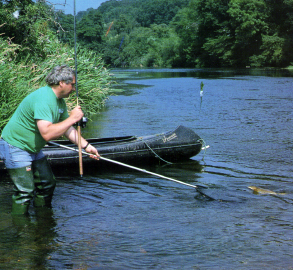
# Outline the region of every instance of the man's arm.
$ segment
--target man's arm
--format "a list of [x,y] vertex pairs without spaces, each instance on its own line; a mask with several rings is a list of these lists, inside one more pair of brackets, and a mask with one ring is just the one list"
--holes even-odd
[[[65,133],[64,135],[72,142],[77,145],[78,145],[78,134],[77,130],[73,127],[71,126]],[[82,136],[81,139],[81,147],[84,148],[86,147],[87,143],[87,142]]]
[[[48,121],[44,120],[37,120],[37,125],[40,132],[43,138],[47,141],[48,141],[59,138],[60,136],[65,135],[69,140],[77,145],[78,145],[78,133],[77,131],[72,125],[79,121],[83,117],[83,113],[80,106],[78,106],[75,108],[70,112],[70,116],[65,120],[61,122],[54,124]],[[95,155],[95,156],[99,157],[99,155],[97,149],[89,144],[88,143],[82,136],[81,139],[81,147],[88,153]]]
[[[91,145],[81,136],[81,146],[86,152],[97,156],[98,158],[99,156],[97,149]],[[70,127],[65,133],[64,135],[72,142],[78,145],[78,134],[77,130],[73,127]]]
[[80,120],[83,116],[83,113],[80,106],[79,105],[70,112],[70,116],[65,120],[61,122],[54,124],[49,121],[43,120],[37,120],[37,125],[40,132],[44,140],[48,141],[59,138],[60,136],[64,135],[67,130],[74,124]]

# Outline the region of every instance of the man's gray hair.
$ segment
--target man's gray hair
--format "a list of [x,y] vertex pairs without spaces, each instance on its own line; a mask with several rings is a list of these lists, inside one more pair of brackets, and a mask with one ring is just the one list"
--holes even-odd
[[67,84],[72,82],[75,75],[75,71],[71,68],[66,65],[60,65],[62,66],[57,66],[53,68],[46,78],[46,83],[50,86],[54,85],[58,85],[60,81],[64,81]]

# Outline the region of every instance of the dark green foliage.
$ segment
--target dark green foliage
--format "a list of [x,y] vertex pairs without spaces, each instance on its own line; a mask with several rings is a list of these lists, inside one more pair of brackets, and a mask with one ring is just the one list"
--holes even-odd
[[137,17],[137,21],[141,26],[148,27],[153,24],[168,24],[182,7],[187,5],[189,1],[183,0],[180,1],[176,0],[150,0],[146,1],[141,1],[141,7],[139,16]]
[[293,59],[291,50],[293,37],[292,29],[293,17],[292,6],[293,0],[235,0],[191,0],[189,6],[178,13],[175,17],[173,21],[176,31],[183,41],[181,54],[186,60],[186,66],[222,67],[225,66],[232,67],[259,66],[267,66],[284,67],[289,65]]
[[57,23],[52,27],[56,32],[58,36],[59,40],[72,46],[74,45],[74,16],[69,14],[70,15],[66,15],[62,12],[57,12],[56,15],[56,21],[59,23]]
[[85,47],[89,49],[92,49],[97,51],[102,40],[103,27],[102,22],[102,17],[100,13],[96,12],[92,9],[87,15],[81,18],[77,25],[77,36],[80,44]]
[[145,1],[137,0],[127,0],[119,1],[111,0],[102,4],[97,10],[103,15],[105,24],[104,33],[106,33],[111,23],[113,22],[111,29],[107,35],[103,40],[102,52],[104,53],[104,58],[107,63],[114,66],[124,66],[140,67],[144,66],[151,67],[161,67],[159,66],[169,67],[180,66],[182,62],[179,56],[180,45],[180,41],[178,36],[169,24],[173,18],[182,7],[187,6],[190,0],[149,0]]
[[[77,14],[77,27],[78,43],[83,47],[103,54],[103,58],[107,64],[117,67],[242,67],[250,66],[255,67],[269,66],[274,67],[287,67],[293,62],[293,0],[110,0],[103,3],[98,9],[88,9]],[[23,45],[22,50],[28,47],[30,53],[40,57],[45,56],[41,33],[49,26],[53,32],[58,34],[59,40],[72,46],[74,41],[73,24],[73,16],[54,11],[47,5],[45,0],[37,2],[38,8],[28,8],[30,1],[0,1],[0,5],[6,7],[0,9],[0,24],[6,23],[2,27],[3,32],[17,43]],[[10,15],[16,4],[23,2],[21,19],[16,20]],[[38,18],[36,21],[30,18]]]
[[[293,37],[293,0],[188,0],[184,1],[168,0],[125,0],[119,1],[111,0],[102,4],[98,10],[102,15],[105,23],[104,32],[106,32],[111,22],[114,22],[110,32],[103,40],[102,47],[107,63],[117,66],[133,66],[196,67],[224,67],[269,66],[282,67],[290,65],[293,59],[292,47]],[[119,49],[120,42],[124,36],[123,47]]]

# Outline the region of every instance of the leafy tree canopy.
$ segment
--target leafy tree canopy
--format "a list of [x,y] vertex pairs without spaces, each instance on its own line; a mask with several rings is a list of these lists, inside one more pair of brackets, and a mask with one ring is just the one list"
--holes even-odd
[[[77,13],[77,30],[78,42],[81,46],[103,54],[103,58],[109,65],[116,66],[208,67],[243,67],[250,66],[261,67],[265,66],[278,67],[284,67],[290,65],[293,61],[293,0],[128,0],[110,0],[105,2],[97,9],[90,9]],[[74,40],[73,21],[73,16],[54,11],[47,1],[43,0],[39,1],[33,5],[31,0],[14,0],[0,1],[0,21],[2,36],[6,35],[19,45],[26,46],[38,56],[44,55],[44,49],[39,41],[42,37],[41,33],[48,30],[48,25],[53,34],[57,34],[61,42],[72,45]],[[21,15],[18,19],[11,15],[18,8]]]

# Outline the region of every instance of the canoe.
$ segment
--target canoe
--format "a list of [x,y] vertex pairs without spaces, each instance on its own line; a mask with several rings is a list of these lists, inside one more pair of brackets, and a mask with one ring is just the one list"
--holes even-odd
[[[196,155],[200,152],[203,145],[203,140],[191,129],[180,125],[175,130],[157,134],[138,137],[136,136],[130,136],[106,138],[97,138],[87,139],[90,144],[97,148],[100,155],[106,158],[133,165],[138,164],[150,165],[157,164],[163,164],[166,162],[177,162],[187,160]],[[64,168],[64,166],[70,166],[74,165],[78,166],[79,157],[77,152],[52,145],[49,142],[42,150],[47,157],[52,167]],[[106,161],[97,161],[88,157],[87,155],[83,155],[83,164],[86,166],[96,167],[104,163]],[[58,140],[57,143],[72,148],[77,149],[77,147],[69,141],[63,140]],[[2,168],[4,167],[2,162],[0,162],[0,170],[2,164]]]

